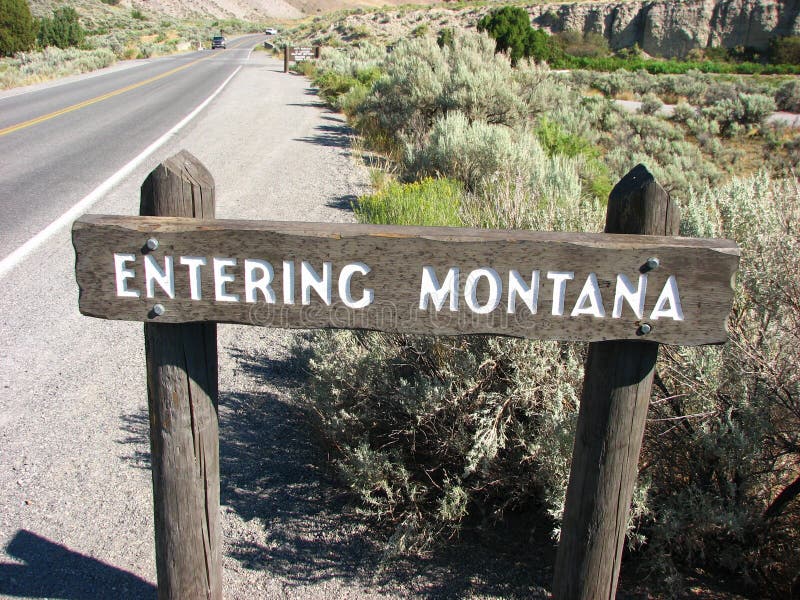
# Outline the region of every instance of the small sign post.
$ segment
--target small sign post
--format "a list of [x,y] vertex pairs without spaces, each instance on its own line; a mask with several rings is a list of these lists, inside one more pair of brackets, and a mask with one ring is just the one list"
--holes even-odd
[[284,73],[288,73],[290,61],[297,62],[306,61],[320,58],[320,46],[296,47],[284,46]]
[[157,168],[143,185],[140,217],[86,215],[73,224],[80,312],[99,318],[144,321],[145,326],[156,526],[156,549],[160,598],[221,597],[220,574],[216,322],[290,328],[341,328],[442,335],[493,334],[527,338],[592,342],[589,353],[554,581],[554,596],[560,600],[614,598],[626,525],[659,343],[689,345],[725,343],[726,321],[733,299],[732,279],[738,267],[739,248],[729,240],[678,238],[679,209],[643,166],[633,169],[611,192],[605,234],[564,233],[318,223],[214,220],[213,182],[209,173],[184,151]]

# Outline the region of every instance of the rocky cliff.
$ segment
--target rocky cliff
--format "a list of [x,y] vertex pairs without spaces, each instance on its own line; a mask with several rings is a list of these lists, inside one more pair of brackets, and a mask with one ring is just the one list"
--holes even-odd
[[554,32],[569,30],[600,33],[608,39],[611,47],[615,49],[638,45],[647,53],[666,57],[685,56],[691,49],[718,46],[731,48],[739,46],[766,50],[770,40],[778,36],[800,35],[800,0],[699,0],[677,1],[677,0],[608,3],[588,2],[537,5],[528,8],[533,25]]

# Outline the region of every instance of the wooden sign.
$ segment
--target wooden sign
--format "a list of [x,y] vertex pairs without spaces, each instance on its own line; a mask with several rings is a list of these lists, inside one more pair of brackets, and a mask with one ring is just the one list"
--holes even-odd
[[170,323],[212,321],[286,328],[343,328],[431,334],[492,334],[541,339],[594,341],[616,339],[643,339],[670,344],[694,345],[726,342],[726,320],[733,300],[732,279],[738,264],[739,248],[732,241],[649,236],[331,224],[238,221],[88,215],[74,223],[73,232],[81,313],[101,318]]
[[310,60],[319,57],[317,47],[291,47],[289,50],[289,56],[292,61],[298,62]]
[[320,46],[306,47],[294,47],[284,46],[284,73],[288,73],[290,61],[300,62],[318,58],[320,58]]

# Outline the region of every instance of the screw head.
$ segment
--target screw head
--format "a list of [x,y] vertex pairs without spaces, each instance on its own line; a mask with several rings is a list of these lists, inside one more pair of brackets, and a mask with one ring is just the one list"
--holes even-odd
[[159,244],[158,240],[154,238],[149,238],[146,243],[146,247],[150,250],[155,250],[158,248]]
[[649,334],[652,330],[652,326],[648,323],[642,323],[639,328],[639,332],[641,335],[645,335]]
[[157,316],[162,316],[165,312],[165,307],[161,304],[160,303],[154,305],[152,311],[153,309],[153,313]]
[[656,257],[651,257],[649,258],[648,258],[645,264],[646,268],[651,271],[657,269],[660,265],[660,260]]

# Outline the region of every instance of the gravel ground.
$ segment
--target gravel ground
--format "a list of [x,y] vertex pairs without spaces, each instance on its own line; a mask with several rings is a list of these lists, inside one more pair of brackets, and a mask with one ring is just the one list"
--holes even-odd
[[[116,598],[120,600],[156,597],[143,341],[140,324],[96,320],[79,316],[69,231],[63,231],[0,282],[0,570],[0,598]],[[325,451],[315,438],[297,395],[301,377],[289,351],[298,333],[237,326],[219,326],[221,486],[225,597],[234,598],[544,597],[540,584],[550,579],[548,570],[529,566],[550,562],[536,549],[513,552],[461,543],[430,559],[384,563],[380,537],[350,513],[344,496],[325,468]],[[161,161],[184,147],[198,157],[216,177],[217,217],[323,221],[351,221],[350,201],[368,189],[368,172],[349,150],[350,134],[342,118],[323,107],[303,77],[282,74],[282,63],[255,52],[249,63],[203,114],[91,210],[96,213],[137,214],[140,182]]]

